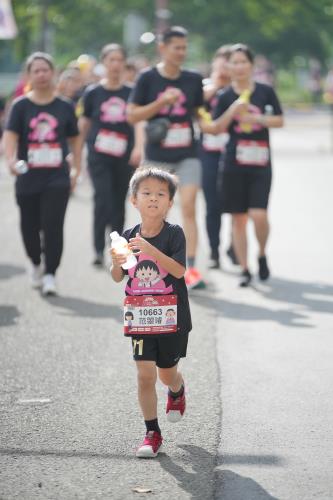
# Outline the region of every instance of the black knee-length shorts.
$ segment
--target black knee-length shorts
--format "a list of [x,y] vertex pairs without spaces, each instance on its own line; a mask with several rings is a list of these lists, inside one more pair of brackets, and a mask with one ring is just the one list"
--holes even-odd
[[222,177],[222,183],[221,206],[222,212],[233,213],[245,213],[252,208],[267,209],[268,205],[272,179],[272,172],[271,168],[265,167],[235,167],[235,169],[224,169]]
[[136,361],[155,361],[157,366],[160,368],[170,368],[178,363],[181,357],[186,357],[186,355],[188,340],[188,333],[162,334],[158,336],[151,337],[147,335],[132,337],[133,359]]

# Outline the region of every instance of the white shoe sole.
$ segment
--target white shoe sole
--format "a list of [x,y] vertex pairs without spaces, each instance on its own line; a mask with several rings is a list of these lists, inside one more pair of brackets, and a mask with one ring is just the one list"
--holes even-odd
[[171,410],[165,415],[167,416],[167,420],[172,423],[176,423],[180,421],[183,417],[184,413],[183,416],[180,411]]
[[141,446],[136,452],[136,457],[139,458],[155,458],[162,450],[163,452],[163,445],[160,446],[156,453],[154,453],[152,447],[148,445],[144,445],[146,446]]

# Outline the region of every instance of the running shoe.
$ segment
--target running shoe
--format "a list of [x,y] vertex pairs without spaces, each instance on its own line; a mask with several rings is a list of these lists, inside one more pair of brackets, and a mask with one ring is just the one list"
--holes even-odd
[[208,265],[209,270],[210,269],[218,269],[220,268],[219,253],[218,251],[214,250],[211,253]]
[[153,431],[148,431],[145,437],[143,442],[136,451],[136,457],[141,458],[155,458],[158,454],[158,453],[162,451],[162,445],[163,439],[160,433]]
[[263,256],[258,258],[259,270],[259,276],[260,280],[264,281],[268,279],[270,275],[270,271],[268,267],[266,256]]
[[252,276],[250,272],[247,270],[243,270],[243,271],[241,274],[241,280],[239,284],[240,287],[248,287],[250,284],[252,280]]
[[175,423],[181,420],[185,412],[186,406],[185,387],[182,395],[175,399],[169,393],[168,396],[166,410],[167,420],[170,422]]
[[50,296],[58,294],[57,293],[55,279],[54,275],[50,274],[45,274],[42,280],[42,294],[46,296]]
[[235,252],[234,249],[233,244],[232,246],[231,244],[226,253],[227,255],[230,259],[233,265],[238,265],[239,263]]
[[42,285],[42,280],[44,271],[44,267],[41,262],[41,264],[37,265],[33,265],[30,274],[30,281],[32,288],[36,289],[41,287]]
[[95,257],[95,258],[92,263],[95,267],[99,268],[103,267],[104,263],[104,258],[103,253],[97,253]]
[[188,289],[194,289],[205,288],[206,286],[205,282],[203,280],[201,273],[195,268],[191,267],[186,270],[185,275],[185,282]]

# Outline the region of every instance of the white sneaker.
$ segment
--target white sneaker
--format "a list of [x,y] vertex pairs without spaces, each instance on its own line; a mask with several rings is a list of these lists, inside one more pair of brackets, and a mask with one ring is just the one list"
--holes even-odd
[[42,294],[45,295],[56,295],[57,293],[55,279],[54,275],[50,274],[47,274],[43,276],[42,283]]
[[42,280],[44,271],[44,267],[41,262],[41,264],[37,265],[33,265],[30,272],[30,281],[32,288],[36,289],[41,287],[42,285]]

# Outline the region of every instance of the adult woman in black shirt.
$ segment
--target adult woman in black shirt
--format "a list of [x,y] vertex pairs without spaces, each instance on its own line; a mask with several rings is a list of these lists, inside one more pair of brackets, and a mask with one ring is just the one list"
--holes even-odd
[[122,234],[125,216],[125,202],[129,182],[133,169],[129,164],[134,140],[133,127],[127,122],[126,113],[127,100],[132,88],[122,83],[125,65],[125,51],[119,44],[108,44],[102,49],[101,58],[106,70],[105,78],[98,84],[88,87],[83,98],[84,110],[79,122],[82,139],[87,140],[88,152],[88,166],[94,189],[94,236],[95,258],[93,265],[102,266],[105,243],[105,232],[107,227]]
[[238,260],[242,268],[241,286],[249,286],[252,276],[248,268],[247,255],[247,240],[246,229],[249,216],[253,220],[259,247],[259,276],[261,280],[267,280],[270,274],[265,252],[269,231],[267,212],[271,182],[271,159],[268,129],[283,126],[282,109],[273,88],[268,85],[253,81],[253,56],[248,47],[242,44],[236,44],[230,48],[229,65],[231,80],[231,85],[220,94],[213,115],[215,120],[209,124],[201,123],[204,132],[216,134],[222,131],[228,131],[229,139],[226,149],[222,181],[222,206],[224,212],[233,213],[233,240]]
[[[32,91],[14,101],[11,107],[4,137],[5,156],[11,173],[16,177],[16,197],[20,212],[21,231],[26,252],[32,263],[31,283],[34,288],[42,287],[43,294],[47,295],[56,294],[55,274],[60,263],[63,247],[63,230],[65,213],[71,188],[73,189],[80,171],[80,144],[76,119],[73,107],[68,101],[56,96],[54,84],[55,70],[52,58],[47,53],[35,52],[27,59],[26,68]],[[18,175],[16,167],[17,159],[27,162],[28,170],[25,174]],[[71,171],[66,159],[70,148],[73,156]]]

